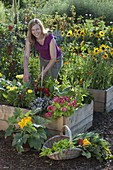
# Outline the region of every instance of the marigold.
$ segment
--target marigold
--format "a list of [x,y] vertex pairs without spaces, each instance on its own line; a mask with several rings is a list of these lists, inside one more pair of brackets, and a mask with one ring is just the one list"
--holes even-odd
[[88,139],[85,138],[83,141],[83,146],[90,145],[91,144],[88,140]]
[[23,74],[19,75],[16,75],[16,78],[19,79],[23,79]]
[[29,89],[26,91],[29,93],[33,93],[33,90]]
[[30,116],[28,117],[23,118],[19,123],[18,121],[18,124],[22,130],[25,126],[27,126],[28,123],[31,123],[32,125],[32,118]]

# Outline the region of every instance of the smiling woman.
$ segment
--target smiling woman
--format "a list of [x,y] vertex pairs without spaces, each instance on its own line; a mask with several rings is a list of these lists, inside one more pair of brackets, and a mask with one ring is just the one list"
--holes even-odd
[[44,77],[44,79],[47,75],[47,77],[51,77],[52,79],[56,79],[58,78],[58,74],[62,66],[62,53],[55,40],[53,34],[52,34],[46,29],[44,27],[42,23],[39,19],[32,19],[29,23],[28,28],[28,32],[26,42],[25,52],[24,57],[24,81],[27,82],[29,81],[30,75],[28,69],[28,60],[30,55],[30,51],[31,45],[33,45],[39,54],[40,62],[40,73],[37,77],[39,81]]

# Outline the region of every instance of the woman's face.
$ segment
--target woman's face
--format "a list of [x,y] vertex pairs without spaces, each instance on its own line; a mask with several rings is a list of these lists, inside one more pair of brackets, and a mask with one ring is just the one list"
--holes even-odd
[[35,25],[31,28],[31,32],[37,39],[41,36],[42,32],[41,27],[37,24]]

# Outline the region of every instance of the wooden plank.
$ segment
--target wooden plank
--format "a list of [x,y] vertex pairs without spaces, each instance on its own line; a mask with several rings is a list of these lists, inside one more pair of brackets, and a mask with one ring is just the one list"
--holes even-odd
[[92,94],[94,98],[94,101],[98,102],[105,103],[106,95],[106,94],[105,90],[89,89],[87,90],[90,91]]
[[106,110],[105,110],[107,113],[111,111],[112,109],[113,111],[113,99],[112,99],[108,101],[105,106],[106,108]]
[[105,103],[98,102],[94,101],[94,112],[98,112],[103,113],[105,110]]
[[94,98],[94,112],[102,112],[100,113],[105,112],[110,112],[113,108],[113,86],[111,87],[106,90],[89,89],[87,90],[91,92]]
[[49,129],[58,131],[62,131],[62,129],[64,122],[64,117],[63,116],[59,118],[58,118],[55,120],[54,120],[45,126]]
[[112,100],[113,100],[113,85],[112,87],[106,90],[106,103],[107,103]]

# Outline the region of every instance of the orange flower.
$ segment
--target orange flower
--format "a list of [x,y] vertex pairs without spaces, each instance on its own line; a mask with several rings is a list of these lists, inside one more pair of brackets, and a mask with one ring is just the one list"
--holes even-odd
[[90,145],[91,144],[88,140],[88,139],[85,138],[83,141],[83,146]]
[[65,65],[68,65],[68,62],[64,62]]

